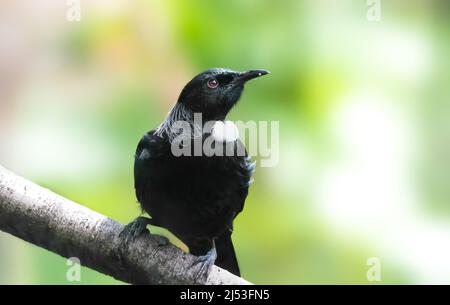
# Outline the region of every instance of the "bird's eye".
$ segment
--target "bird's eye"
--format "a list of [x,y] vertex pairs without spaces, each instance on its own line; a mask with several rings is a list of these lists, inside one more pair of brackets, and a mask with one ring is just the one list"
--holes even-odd
[[212,89],[214,89],[218,87],[219,86],[219,82],[215,79],[211,79],[207,82],[207,86]]

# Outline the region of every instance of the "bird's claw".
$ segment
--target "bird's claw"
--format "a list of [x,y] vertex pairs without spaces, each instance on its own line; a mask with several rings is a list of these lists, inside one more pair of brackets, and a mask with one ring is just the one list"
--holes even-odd
[[169,240],[165,237],[160,235],[152,234],[150,232],[147,228],[147,225],[153,224],[152,220],[148,218],[140,216],[130,223],[126,225],[118,235],[119,239],[118,254],[117,252],[118,257],[122,264],[121,265],[123,269],[126,264],[126,255],[129,245],[141,235],[147,232],[150,236],[157,244],[159,246],[165,246],[169,244]]
[[151,222],[151,220],[147,218],[143,217],[140,216],[130,223],[126,225],[123,229],[119,234],[119,238],[120,238],[126,243],[124,244],[128,244],[133,241],[139,236],[145,232],[149,232],[147,228],[147,227]]
[[200,283],[205,283],[209,273],[217,258],[217,254],[215,246],[213,246],[213,248],[207,252],[207,254],[201,256],[197,256],[191,267],[196,267],[200,265],[199,269],[196,273],[195,278],[194,278],[196,283],[202,282]]
[[152,220],[148,218],[140,216],[130,223],[126,225],[123,229],[119,234],[119,238],[123,241],[123,247],[127,247],[131,241],[132,243],[136,238],[145,233],[149,233],[151,236],[156,242],[158,246],[164,246],[168,244],[169,240],[165,237],[160,235],[152,234],[150,232],[147,228],[147,226],[152,224]]

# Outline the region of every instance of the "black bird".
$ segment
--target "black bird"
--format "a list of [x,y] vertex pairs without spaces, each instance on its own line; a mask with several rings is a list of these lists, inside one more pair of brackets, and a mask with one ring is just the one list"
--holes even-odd
[[[183,89],[175,105],[167,117],[158,128],[145,134],[138,145],[135,156],[134,172],[136,196],[143,210],[149,214],[151,218],[140,217],[126,226],[121,234],[128,241],[145,231],[148,224],[166,228],[186,244],[192,254],[199,257],[207,268],[214,264],[240,276],[240,271],[231,238],[234,218],[242,211],[255,165],[247,154],[243,145],[239,139],[232,141],[234,154],[222,156],[200,156],[188,155],[174,156],[173,147],[190,147],[197,137],[203,142],[205,138],[211,135],[211,131],[200,131],[200,137],[193,136],[180,144],[174,142],[180,134],[175,127],[175,121],[185,121],[195,130],[202,129],[207,121],[223,121],[229,112],[239,99],[247,81],[269,73],[264,70],[252,70],[244,72],[238,72],[227,69],[216,68],[205,71],[193,78]],[[203,123],[194,122],[194,113],[201,113]],[[244,154],[237,154],[239,148],[243,148]],[[213,146],[226,144],[215,141]]]

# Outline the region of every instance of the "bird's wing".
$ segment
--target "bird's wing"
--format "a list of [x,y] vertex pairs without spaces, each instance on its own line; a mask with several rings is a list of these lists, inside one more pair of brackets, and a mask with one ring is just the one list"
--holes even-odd
[[164,155],[166,155],[168,149],[170,149],[170,145],[167,140],[154,134],[154,129],[144,135],[137,147],[135,155],[134,174],[136,196],[138,201],[142,203],[146,196],[145,192],[148,190],[147,184],[152,182],[154,179],[153,175],[157,174],[155,171],[154,165],[158,163]]
[[[244,204],[246,198],[248,193],[248,189],[253,180],[252,176],[255,170],[256,164],[251,158],[245,149],[245,156],[237,157],[239,158],[237,163],[238,165],[237,170],[239,185],[239,196],[240,200],[237,214],[242,211]],[[244,145],[238,138],[237,145],[241,145],[244,146]]]

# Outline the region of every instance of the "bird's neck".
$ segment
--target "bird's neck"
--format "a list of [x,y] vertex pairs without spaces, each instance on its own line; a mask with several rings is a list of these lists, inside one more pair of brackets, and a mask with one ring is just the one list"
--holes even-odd
[[170,142],[182,132],[186,130],[180,130],[188,125],[191,130],[192,135],[197,134],[199,131],[201,136],[202,122],[196,122],[193,111],[187,107],[182,103],[176,103],[169,113],[165,120],[161,124],[156,130],[155,134],[163,138],[165,138]]

